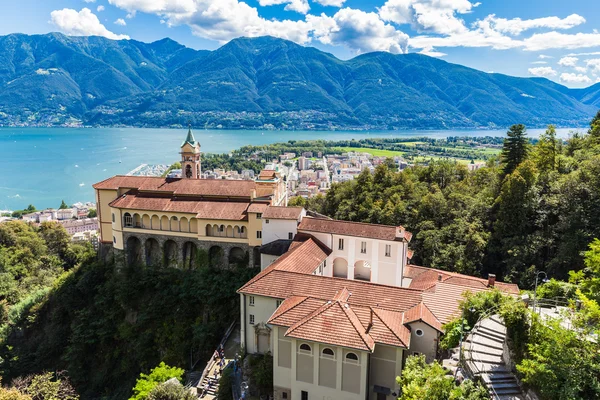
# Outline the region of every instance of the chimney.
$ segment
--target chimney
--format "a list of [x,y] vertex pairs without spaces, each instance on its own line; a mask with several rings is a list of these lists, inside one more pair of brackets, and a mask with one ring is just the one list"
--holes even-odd
[[494,288],[496,279],[496,275],[494,274],[489,274],[488,277],[488,287],[493,288]]
[[443,278],[442,274],[438,274],[438,281],[441,282]]
[[395,235],[396,239],[402,239],[404,236],[404,228],[402,226],[398,226],[397,228],[396,226],[396,233]]

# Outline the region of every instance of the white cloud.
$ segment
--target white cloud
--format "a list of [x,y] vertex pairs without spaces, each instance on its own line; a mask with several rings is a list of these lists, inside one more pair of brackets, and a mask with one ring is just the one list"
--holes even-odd
[[541,33],[537,33],[528,38],[523,40],[524,49],[530,51],[538,51],[550,49],[571,49],[600,46],[600,34],[592,33],[587,33],[565,34],[553,31],[551,32]]
[[105,10],[105,7],[103,5],[99,5],[97,8],[97,12],[101,12]]
[[478,3],[474,4],[467,0],[387,0],[385,4],[378,10],[380,15],[383,20],[400,24],[412,24],[415,29],[422,32],[431,32],[446,35],[465,32],[469,29],[465,26],[463,19],[458,18],[457,14],[463,14],[471,12],[474,7],[478,6]]
[[120,18],[116,20],[115,19],[114,24],[122,26],[126,26],[127,24],[125,20],[121,18]]
[[89,3],[94,3],[97,1],[95,0],[84,0],[84,2]]
[[546,77],[555,76],[557,75],[557,71],[556,71],[551,67],[536,67],[534,68],[529,68],[528,71],[531,75],[538,76]]
[[558,63],[559,65],[567,67],[575,67],[579,59],[576,57],[571,57],[567,56],[560,59]]
[[535,62],[531,62],[531,64],[541,65],[546,64],[548,63],[545,61],[533,61]]
[[562,82],[571,83],[591,83],[592,81],[587,75],[571,73],[563,73],[560,75],[560,79]]
[[582,73],[586,73],[588,72],[587,67],[576,66],[575,68],[574,66],[575,71]]
[[600,52],[585,52],[583,53],[573,53],[567,55],[569,56],[591,56],[600,55]]
[[435,50],[435,49],[431,47],[429,48],[425,48],[418,52],[421,54],[423,54],[432,57],[443,57],[447,55],[446,53],[440,52]]
[[342,7],[346,0],[312,0],[324,6],[341,7]]
[[309,16],[306,21],[312,25],[313,33],[318,40],[325,44],[342,44],[361,53],[373,51],[387,51],[395,54],[407,52],[408,35],[398,30],[381,20],[377,14],[349,8],[340,9],[332,18],[323,14],[319,16]]
[[586,60],[587,69],[588,67],[594,75],[600,75],[600,59],[590,59]]
[[569,29],[584,23],[587,21],[581,15],[574,14],[570,15],[563,19],[555,16],[525,20],[518,18],[510,19],[498,18],[493,14],[485,18],[490,24],[496,31],[513,35],[518,35],[527,30],[536,28],[559,29]]
[[305,14],[310,10],[310,7],[307,0],[259,0],[259,4],[262,6],[269,6],[273,5],[286,4],[284,9],[288,11],[295,11],[300,13]]
[[540,59],[550,59],[554,58],[553,56],[543,55],[545,54],[541,54],[537,57]]
[[102,36],[114,40],[129,39],[128,35],[118,35],[108,30],[105,26],[101,24],[96,15],[91,12],[88,8],[83,8],[79,13],[76,10],[64,8],[66,9],[52,11],[51,16],[51,23],[55,25],[60,31],[68,35],[75,36],[90,36],[88,35]]

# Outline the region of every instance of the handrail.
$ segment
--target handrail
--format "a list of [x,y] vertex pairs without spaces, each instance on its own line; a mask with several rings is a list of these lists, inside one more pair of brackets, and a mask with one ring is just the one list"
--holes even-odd
[[[472,335],[473,331],[480,325],[482,321],[494,315],[499,311],[500,305],[495,305],[490,308],[481,314],[477,321],[471,329],[470,334]],[[473,360],[473,341],[471,337],[468,351],[470,355],[472,361],[482,361],[481,359]],[[472,370],[472,375],[476,375],[477,373],[482,372],[477,365],[476,362],[471,362],[472,366],[478,371],[474,372]],[[500,398],[494,387],[490,383],[489,387],[493,393],[493,398]],[[462,348],[461,350],[461,362],[464,362],[464,366],[466,366],[466,361],[462,360]]]

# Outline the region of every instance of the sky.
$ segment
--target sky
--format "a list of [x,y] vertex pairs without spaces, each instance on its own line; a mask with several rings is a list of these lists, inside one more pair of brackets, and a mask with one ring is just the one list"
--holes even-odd
[[194,49],[216,49],[233,38],[272,35],[329,52],[342,59],[348,59],[367,52],[385,51],[397,54],[417,52],[484,71],[527,77],[544,77],[569,87],[586,87],[600,81],[600,0],[482,0],[477,2],[468,0],[144,0],[0,0],[0,35],[15,33],[34,34],[56,32],[79,36],[97,35],[116,40],[129,39],[150,42],[168,37]]

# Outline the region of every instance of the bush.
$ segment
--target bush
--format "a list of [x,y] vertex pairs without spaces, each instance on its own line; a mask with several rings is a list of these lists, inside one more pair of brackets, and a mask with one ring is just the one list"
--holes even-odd
[[462,331],[467,332],[471,329],[463,318],[456,318],[443,325],[444,334],[440,342],[440,349],[446,350],[457,347],[459,344]]
[[162,362],[158,366],[151,370],[150,374],[141,373],[140,377],[137,381],[135,386],[133,389],[133,395],[129,400],[140,400],[147,399],[151,391],[160,384],[163,383],[172,378],[181,379],[184,373],[183,369],[175,367],[171,367]]
[[577,286],[571,283],[560,281],[553,278],[547,282],[537,287],[537,298],[542,299],[550,299],[559,298],[572,299],[576,297],[576,292]]
[[512,348],[515,353],[516,363],[524,358],[529,340],[529,330],[530,328],[529,313],[527,308],[523,302],[519,300],[513,300],[511,301],[506,301],[502,306],[500,310],[500,315],[503,320],[507,330],[507,335],[512,345]]
[[494,308],[499,309],[510,297],[495,289],[490,291],[485,291],[474,294],[471,292],[465,292],[463,301],[461,301],[460,306],[463,318],[465,318],[468,326],[473,327],[484,313],[489,312]]
[[152,389],[148,396],[148,400],[197,400],[196,396],[194,396],[191,392],[178,382],[176,383],[169,381],[159,384]]

